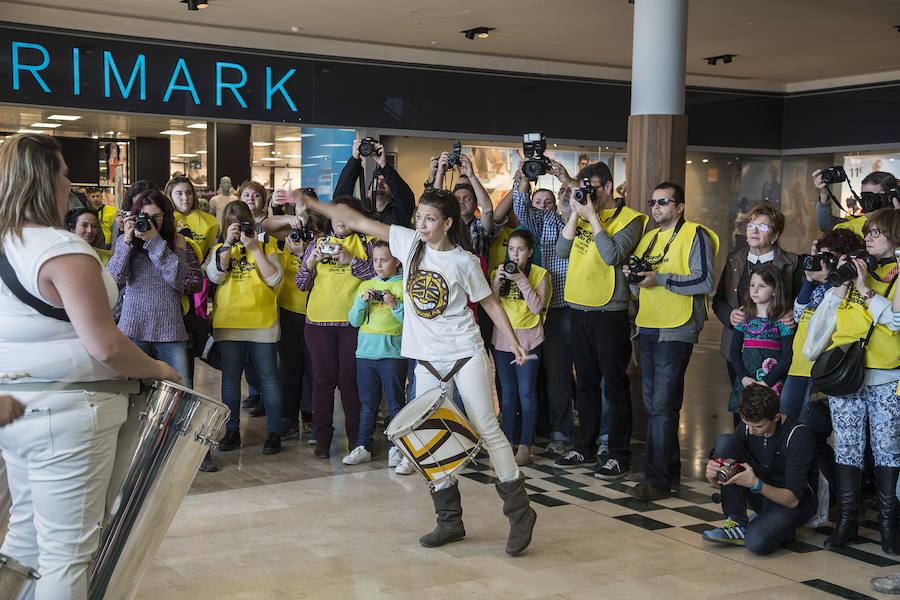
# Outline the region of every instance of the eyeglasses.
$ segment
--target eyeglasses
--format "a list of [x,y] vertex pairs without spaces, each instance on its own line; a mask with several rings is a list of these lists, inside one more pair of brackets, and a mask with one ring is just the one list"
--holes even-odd
[[749,222],[746,225],[746,230],[748,231],[757,230],[762,233],[768,232],[772,228],[768,225],[764,224],[760,224]]
[[659,199],[651,199],[647,201],[647,205],[652,208],[654,205],[658,205],[662,207],[666,206],[671,203],[675,203],[676,204],[680,203],[679,201],[674,199],[668,198],[663,198]]
[[869,229],[865,228],[862,231],[863,237],[867,236],[871,236],[872,239],[877,239],[883,235],[884,231],[880,229],[876,228]]

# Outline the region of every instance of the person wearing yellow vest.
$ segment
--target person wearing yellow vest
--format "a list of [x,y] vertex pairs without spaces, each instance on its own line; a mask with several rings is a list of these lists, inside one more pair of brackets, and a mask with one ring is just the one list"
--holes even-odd
[[804,270],[805,276],[803,284],[794,302],[793,311],[797,327],[793,342],[792,362],[780,396],[780,412],[799,421],[810,429],[816,442],[816,450],[819,469],[829,483],[832,493],[831,497],[836,497],[834,451],[827,441],[832,432],[831,421],[824,412],[808,404],[812,388],[811,370],[813,362],[803,357],[803,347],[806,341],[809,322],[828,290],[832,287],[825,279],[835,267],[838,257],[863,248],[863,240],[849,229],[839,228],[827,233],[813,244],[809,257],[814,257],[812,268]]
[[99,224],[102,232],[103,241],[103,247],[108,248],[112,246],[114,240],[112,238],[112,228],[116,215],[116,207],[114,206],[103,204],[97,210]]
[[863,230],[866,252],[879,264],[872,274],[862,259],[841,256],[837,268],[852,260],[857,276],[827,292],[809,323],[803,354],[809,360],[815,360],[824,349],[852,343],[866,336],[873,322],[875,326],[865,350],[865,373],[862,386],[856,393],[845,396],[829,396],[834,436],[839,513],[832,535],[824,541],[826,548],[839,548],[851,542],[858,530],[860,489],[866,442],[866,423],[875,465],[876,490],[880,505],[882,549],[887,554],[900,554],[898,531],[900,510],[895,493],[900,467],[900,403],[896,397],[900,378],[900,328],[893,318],[893,311],[900,308],[900,299],[896,298],[897,261],[895,253],[900,244],[900,211],[887,207],[871,214]]
[[[348,316],[351,325],[359,328],[356,356],[357,362],[357,381],[361,406],[357,446],[343,460],[343,464],[354,465],[371,460],[376,418],[383,391],[392,420],[405,404],[404,385],[409,362],[401,354],[403,319],[403,281],[399,273],[400,263],[390,252],[389,242],[381,239],[373,244],[372,261],[376,276],[367,281],[360,283]],[[397,474],[406,475],[413,473],[414,468],[393,443],[389,441],[388,468],[394,467]]]
[[199,209],[197,193],[190,179],[184,176],[176,176],[167,183],[165,191],[175,206],[176,227],[181,234],[195,242],[200,254],[200,260],[204,260],[209,250],[215,241],[218,233],[218,224],[215,217]]
[[[309,291],[305,333],[313,368],[313,423],[316,441],[315,457],[329,458],[333,435],[334,391],[338,386],[345,419],[345,429],[349,445],[355,444],[359,437],[360,402],[358,393],[355,352],[357,347],[357,329],[349,322],[348,313],[353,304],[360,282],[370,280],[375,274],[372,264],[372,240],[361,234],[355,233],[342,221],[332,219],[331,233],[306,249],[301,267],[296,277],[296,285],[301,290]],[[341,196],[333,199],[333,204],[347,207],[362,214],[362,207],[358,199],[350,196]]]
[[518,366],[510,345],[498,330],[494,330],[492,341],[496,368],[501,384],[502,396],[501,400],[502,428],[509,442],[515,445],[516,415],[521,412],[520,436],[515,457],[518,466],[529,464],[534,459],[531,447],[535,431],[537,412],[537,380],[544,336],[543,325],[552,292],[550,277],[547,270],[531,262],[534,252],[534,238],[526,229],[512,231],[508,239],[507,250],[510,259],[494,270],[491,277],[493,293],[497,296],[520,342],[536,358]]
[[64,222],[67,230],[74,233],[86,241],[92,248],[100,259],[105,268],[114,252],[107,250],[102,247],[103,243],[103,236],[101,233],[101,226],[96,210],[89,208],[83,207],[69,210],[65,215]]
[[276,454],[281,448],[281,393],[277,362],[277,345],[280,335],[276,289],[284,277],[279,252],[274,241],[262,243],[257,239],[255,222],[246,203],[234,200],[223,209],[221,243],[214,247],[206,271],[210,280],[217,285],[212,316],[213,337],[221,352],[222,372],[221,398],[231,412],[226,425],[226,432],[218,447],[221,452],[241,448],[239,425],[240,413],[241,375],[249,356],[258,374],[267,420],[267,435],[262,454]]
[[822,170],[818,169],[812,172],[813,182],[818,191],[818,201],[816,205],[816,215],[819,228],[825,233],[838,228],[846,228],[861,236],[864,225],[873,212],[879,209],[889,207],[900,208],[900,202],[896,197],[892,198],[888,195],[889,190],[897,188],[897,180],[891,173],[880,171],[874,171],[861,180],[859,202],[862,214],[858,216],[848,215],[847,218],[835,217],[832,212],[832,193],[827,184],[822,182]]
[[575,404],[580,419],[574,438],[574,449],[557,459],[556,465],[574,466],[597,463],[597,439],[600,431],[603,397],[609,403],[610,415],[608,444],[609,454],[600,458],[600,468],[613,458],[622,476],[630,469],[632,417],[629,380],[626,371],[631,354],[630,323],[628,312],[630,294],[621,269],[640,240],[648,217],[613,199],[612,175],[606,163],[599,162],[583,167],[575,181],[563,170],[560,177],[575,194],[587,179],[582,202],[570,200],[572,212],[557,241],[557,256],[569,259],[563,297],[570,307],[571,347],[577,382]]
[[679,419],[684,390],[684,376],[691,354],[708,314],[708,297],[714,288],[714,261],[718,248],[718,236],[706,226],[684,220],[685,200],[683,188],[678,183],[664,182],[656,186],[648,203],[654,227],[645,234],[635,250],[635,256],[646,261],[652,270],[634,272],[627,264],[622,270],[632,283],[632,289],[640,307],[634,321],[638,328],[642,378],[642,398],[649,415],[644,465],[644,478],[630,493],[641,500],[653,500],[669,497],[672,484],[678,484],[680,477]]

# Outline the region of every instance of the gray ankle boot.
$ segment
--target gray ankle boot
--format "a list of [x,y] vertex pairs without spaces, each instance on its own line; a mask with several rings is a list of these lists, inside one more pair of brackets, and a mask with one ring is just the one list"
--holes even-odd
[[498,494],[504,502],[503,511],[510,523],[510,529],[506,549],[508,555],[517,555],[524,551],[531,542],[533,528],[536,521],[536,513],[530,506],[528,497],[524,486],[525,478],[521,473],[518,478],[512,481],[504,482],[499,482],[495,484]]
[[461,518],[462,514],[461,501],[458,487],[456,483],[449,487],[432,493],[431,494],[437,518],[437,526],[432,532],[423,536],[419,540],[420,544],[426,547],[437,547],[461,539],[465,536],[465,529]]

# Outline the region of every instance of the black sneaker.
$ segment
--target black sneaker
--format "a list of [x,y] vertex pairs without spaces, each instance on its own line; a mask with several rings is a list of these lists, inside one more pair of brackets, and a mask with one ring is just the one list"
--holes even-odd
[[251,408],[249,412],[249,417],[256,417],[265,416],[266,413],[264,403],[261,401]]
[[321,444],[317,443],[316,447],[314,451],[314,456],[317,458],[327,459],[330,458],[330,450],[328,446]]
[[263,447],[263,455],[269,455],[276,454],[280,452],[281,446],[281,436],[278,434],[273,432],[269,433]]
[[218,469],[211,455],[211,451],[208,451],[203,460],[199,468],[199,472],[216,472]]
[[244,408],[252,408],[261,402],[261,394],[250,394],[246,399],[242,401],[241,406]]
[[573,450],[558,458],[555,462],[556,465],[568,467],[571,466],[576,466],[588,464],[588,460],[579,452]]
[[239,430],[227,430],[218,445],[218,450],[222,452],[232,451],[241,447],[241,438]]
[[617,459],[609,458],[601,465],[598,464],[598,468],[594,476],[598,479],[605,480],[615,480],[627,476],[630,471],[630,467],[627,465],[621,465]]

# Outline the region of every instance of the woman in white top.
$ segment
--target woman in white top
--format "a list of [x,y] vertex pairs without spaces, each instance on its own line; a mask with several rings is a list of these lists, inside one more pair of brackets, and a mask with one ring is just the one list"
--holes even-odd
[[111,311],[117,296],[116,286],[91,247],[78,236],[59,228],[66,210],[70,184],[58,141],[45,135],[22,134],[9,137],[0,148],[0,245],[24,291],[45,306],[41,312],[19,300],[6,284],[0,284],[0,394],[13,394],[26,405],[25,415],[0,430],[0,450],[7,465],[9,486],[13,501],[8,534],[0,551],[42,574],[33,594],[37,600],[86,598],[88,583],[88,568],[99,539],[97,524],[103,520],[105,499],[115,455],[118,430],[127,413],[126,377],[181,381],[171,367],[144,354],[115,326]]
[[[499,426],[493,406],[493,372],[477,325],[467,303],[467,298],[480,304],[509,342],[519,364],[523,364],[527,353],[519,341],[505,313],[481,271],[479,259],[467,250],[468,236],[463,232],[459,204],[451,192],[429,188],[421,197],[415,216],[416,230],[377,222],[346,206],[323,204],[301,190],[295,193],[298,206],[345,223],[351,230],[389,241],[391,253],[404,264],[404,304],[406,308],[401,347],[402,356],[417,359],[416,378],[417,395],[439,385],[439,380],[421,363],[428,362],[440,374],[450,373],[459,359],[469,359],[452,378],[462,398],[468,417],[483,440],[498,479],[497,490],[504,502],[504,513],[511,521],[506,551],[512,555],[522,553],[530,542],[536,514],[530,506],[524,484],[525,479],[519,470],[509,443]],[[437,529],[419,539],[422,546],[435,547],[464,537],[460,497],[456,481],[436,486],[432,494],[437,520]]]

